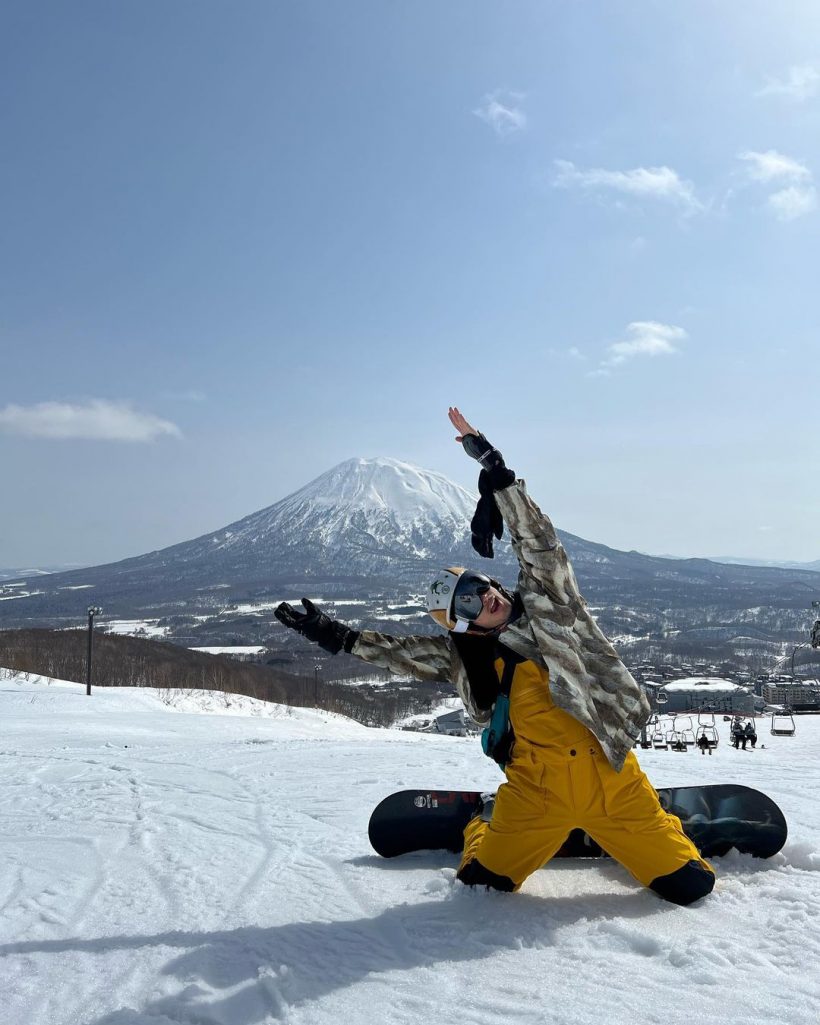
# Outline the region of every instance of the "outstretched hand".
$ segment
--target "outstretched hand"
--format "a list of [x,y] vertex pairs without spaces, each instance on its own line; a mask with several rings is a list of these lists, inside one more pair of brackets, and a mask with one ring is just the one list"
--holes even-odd
[[274,611],[275,616],[284,626],[296,631],[310,641],[327,651],[334,655],[344,648],[349,653],[358,637],[358,632],[353,630],[345,624],[331,619],[307,598],[301,598],[305,613],[300,612],[288,603],[282,602]]
[[305,613],[298,611],[287,602],[283,602],[274,610],[274,615],[283,625],[300,633],[305,633],[305,627],[317,624],[322,613],[308,598],[301,598]]
[[461,413],[457,407],[449,407],[448,412],[449,419],[453,426],[459,433],[455,438],[456,442],[461,443],[465,435],[479,435],[478,430],[471,425]]

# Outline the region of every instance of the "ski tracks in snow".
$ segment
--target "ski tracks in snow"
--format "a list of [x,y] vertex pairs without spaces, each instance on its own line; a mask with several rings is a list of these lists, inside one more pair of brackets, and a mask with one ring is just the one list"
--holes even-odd
[[[275,722],[162,712],[116,716],[101,703],[77,711],[52,692],[47,715],[17,723],[19,742],[0,754],[3,789],[0,795],[0,958],[5,1020],[11,1025],[359,1025],[375,1020],[407,1025],[454,1020],[463,1025],[585,1025],[605,1019],[611,1025],[642,1021],[678,1025],[698,1017],[717,1017],[748,1025],[769,1021],[813,1025],[820,992],[809,969],[820,954],[820,880],[815,819],[808,806],[789,809],[763,759],[746,762],[761,778],[747,781],[778,796],[795,824],[795,840],[768,863],[733,855],[718,862],[719,881],[713,897],[688,910],[665,906],[612,863],[557,863],[531,877],[517,896],[465,890],[453,881],[457,857],[438,852],[385,862],[370,851],[365,831],[370,810],[387,792],[412,785],[495,787],[499,777],[471,742],[395,733],[344,731],[319,721],[310,729],[285,717]],[[812,751],[786,764],[817,780]],[[695,759],[686,765],[693,783],[704,769]]]

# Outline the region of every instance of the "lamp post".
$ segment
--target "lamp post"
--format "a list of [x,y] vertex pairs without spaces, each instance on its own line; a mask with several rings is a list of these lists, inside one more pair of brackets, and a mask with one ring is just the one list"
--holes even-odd
[[316,664],[314,670],[314,707],[318,707],[319,678],[319,674],[321,667],[319,664]]
[[89,606],[87,610],[88,616],[87,658],[87,668],[86,691],[87,696],[91,696],[92,664],[93,638],[93,624],[94,616],[102,614],[103,610],[101,607],[93,606]]

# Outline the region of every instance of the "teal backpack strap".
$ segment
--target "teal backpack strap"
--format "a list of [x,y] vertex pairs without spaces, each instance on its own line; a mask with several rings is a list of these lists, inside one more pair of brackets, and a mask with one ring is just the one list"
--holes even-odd
[[500,693],[494,705],[489,725],[482,732],[482,747],[485,754],[494,760],[503,770],[510,758],[515,736],[509,717],[510,695],[514,675],[517,665],[526,660],[505,646],[499,645],[500,654],[504,661],[504,667],[500,683]]

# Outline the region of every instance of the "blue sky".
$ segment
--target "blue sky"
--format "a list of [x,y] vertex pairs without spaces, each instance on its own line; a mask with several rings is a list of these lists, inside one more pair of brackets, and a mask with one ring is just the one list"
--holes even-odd
[[820,558],[817,400],[820,226],[820,6],[812,2],[521,2],[198,2],[55,3],[8,0],[0,32],[0,203],[0,478],[3,488],[0,565],[107,562],[185,540],[271,504],[346,457],[387,455],[435,468],[472,487],[473,467],[453,443],[445,409],[454,402],[499,446],[559,527],[615,547],[676,555],[728,555],[807,560]]

